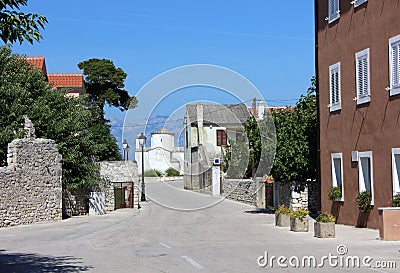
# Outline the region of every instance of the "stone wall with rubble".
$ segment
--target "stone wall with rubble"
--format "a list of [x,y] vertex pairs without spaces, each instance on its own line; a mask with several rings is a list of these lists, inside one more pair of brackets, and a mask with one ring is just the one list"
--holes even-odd
[[7,167],[0,167],[0,227],[12,226],[37,222],[55,220],[61,219],[62,213],[62,184],[61,179],[62,175],[61,156],[58,151],[58,147],[53,140],[43,139],[26,138],[13,140],[8,146]]
[[317,212],[319,209],[319,189],[317,181],[309,181],[301,183],[297,182],[290,182],[292,183],[285,182],[275,181],[274,186],[274,207],[276,208],[283,204],[284,205],[294,209],[298,209],[301,208],[306,209],[312,212]]

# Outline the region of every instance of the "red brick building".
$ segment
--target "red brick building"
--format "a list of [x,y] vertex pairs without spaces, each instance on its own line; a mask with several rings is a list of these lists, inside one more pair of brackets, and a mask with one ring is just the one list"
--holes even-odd
[[[378,228],[378,208],[388,206],[394,194],[400,192],[400,57],[400,4],[398,0],[315,0],[316,52],[317,87],[319,126],[319,143],[321,202],[321,210],[335,213],[338,223],[353,225],[359,225],[366,220],[367,227]],[[355,199],[360,191],[371,190],[373,208],[369,214],[360,213]],[[334,186],[341,186],[343,195],[341,201],[332,201],[328,199],[328,190]]]

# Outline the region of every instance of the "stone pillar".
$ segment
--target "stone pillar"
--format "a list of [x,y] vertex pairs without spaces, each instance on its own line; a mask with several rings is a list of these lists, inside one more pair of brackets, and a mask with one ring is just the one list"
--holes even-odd
[[266,208],[265,198],[266,196],[265,188],[265,184],[262,177],[256,177],[255,184],[256,182],[256,204],[257,208]]

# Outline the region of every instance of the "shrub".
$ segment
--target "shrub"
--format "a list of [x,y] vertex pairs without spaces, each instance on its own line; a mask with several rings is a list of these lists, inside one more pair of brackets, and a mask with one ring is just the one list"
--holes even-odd
[[151,170],[147,170],[144,172],[144,176],[147,177],[161,177],[162,175],[162,174],[159,170],[153,169],[149,169]]
[[276,211],[275,212],[276,215],[281,215],[279,214],[286,215],[291,215],[289,214],[293,211],[292,210],[284,205],[280,205]]
[[400,207],[400,193],[396,194],[394,197],[393,195],[392,203],[392,207]]
[[364,191],[359,193],[356,199],[356,201],[360,210],[363,212],[368,212],[372,208],[371,204],[372,200],[372,195],[370,191]]
[[178,176],[180,175],[179,171],[171,167],[166,170],[165,171],[166,175],[169,176]]
[[328,192],[328,196],[330,200],[334,201],[342,198],[342,192],[340,187],[332,187]]
[[297,209],[299,210],[293,211],[291,212],[290,215],[291,218],[302,219],[304,219],[309,213],[309,211],[307,210],[301,209]]
[[330,222],[335,222],[336,220],[335,216],[331,215],[333,214],[327,213],[321,213],[321,215],[320,213],[316,219],[317,222],[329,223]]

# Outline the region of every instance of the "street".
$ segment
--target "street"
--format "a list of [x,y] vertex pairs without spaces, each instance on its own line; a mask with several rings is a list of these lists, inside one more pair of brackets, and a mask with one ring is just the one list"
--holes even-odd
[[[307,233],[294,233],[285,228],[274,227],[274,215],[261,212],[248,205],[183,190],[182,181],[171,181],[165,182],[151,181],[146,183],[147,203],[142,202],[140,211],[133,209],[122,209],[103,216],[81,216],[57,222],[44,223],[0,229],[0,272],[141,272],[293,272],[309,272],[317,269],[288,267],[282,268],[275,262],[273,268],[259,266],[257,260],[262,263],[265,259],[258,259],[267,252],[269,256],[298,256],[313,255],[319,258],[330,253],[338,256],[337,247],[341,245],[347,246],[347,255],[371,256],[374,261],[396,261],[398,269],[400,265],[399,257],[400,243],[379,241],[379,231],[336,225],[337,239],[314,239],[312,230]],[[354,268],[332,267],[326,262],[325,266],[317,270],[324,272],[396,272],[396,269]]]

